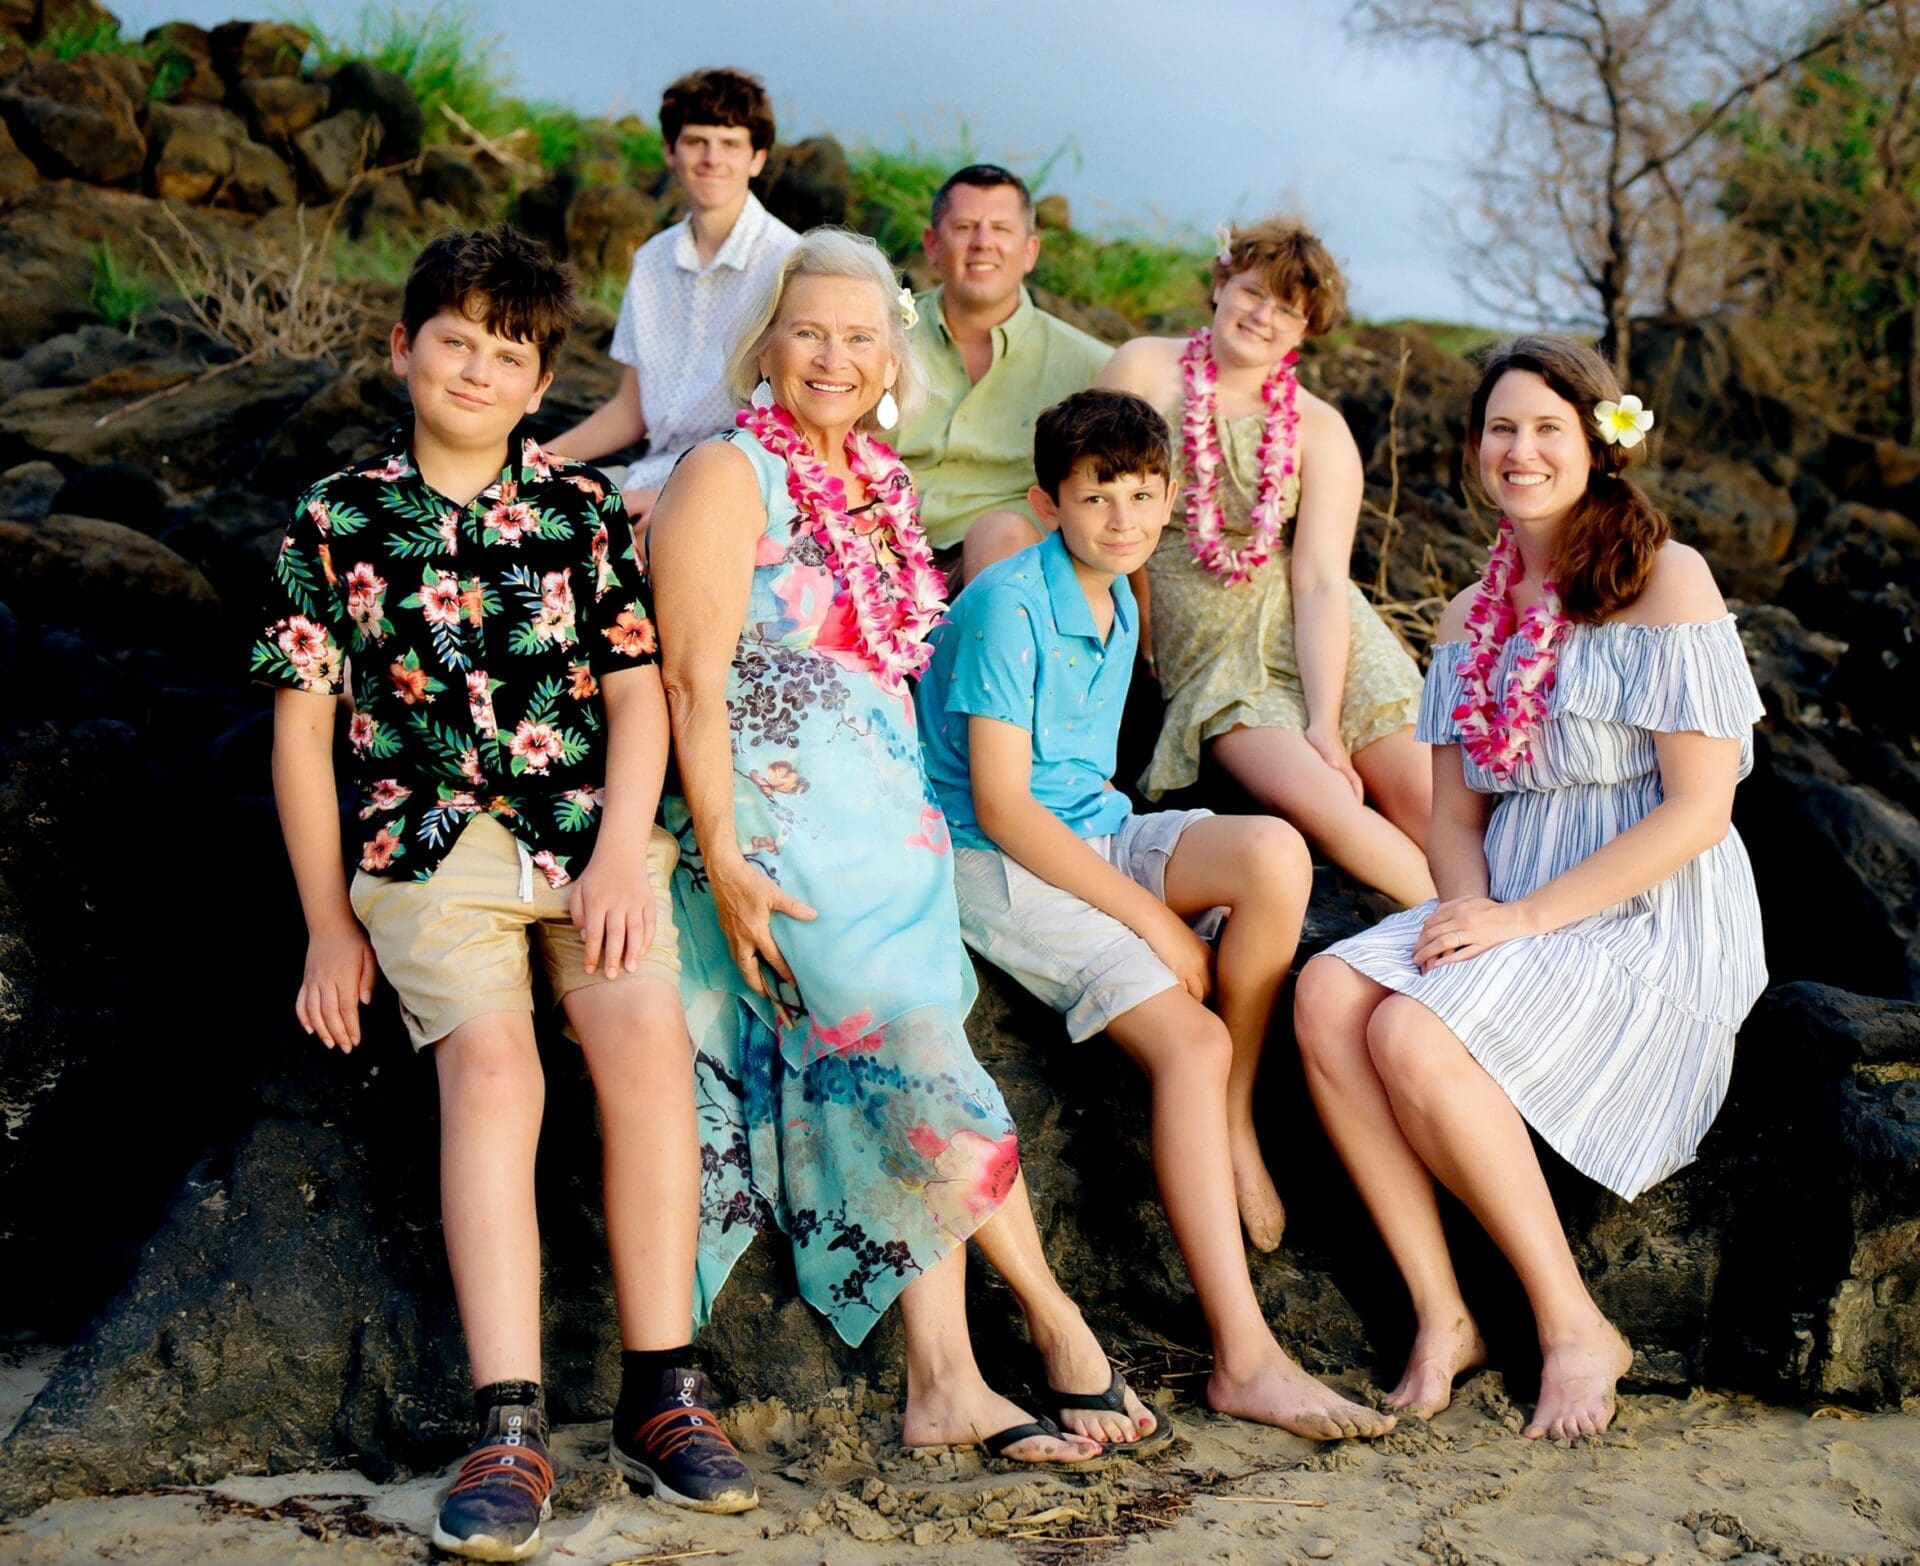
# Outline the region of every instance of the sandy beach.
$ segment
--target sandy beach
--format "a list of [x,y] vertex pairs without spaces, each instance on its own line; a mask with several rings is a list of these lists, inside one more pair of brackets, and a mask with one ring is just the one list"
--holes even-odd
[[[547,1559],[585,1566],[652,1566],[732,1560],[778,1566],[871,1566],[905,1560],[1055,1566],[1076,1562],[1349,1563],[1566,1563],[1570,1566],[1674,1566],[1703,1561],[1828,1566],[1920,1566],[1920,1408],[1864,1416],[1850,1410],[1787,1408],[1715,1393],[1626,1397],[1613,1430],[1582,1446],[1526,1442],[1499,1375],[1486,1371],[1464,1383],[1452,1407],[1431,1423],[1410,1423],[1381,1441],[1327,1447],[1199,1410],[1162,1390],[1154,1401],[1174,1414],[1181,1438],[1157,1456],[1070,1476],[986,1464],[972,1453],[910,1454],[898,1448],[895,1407],[855,1386],[826,1408],[795,1414],[776,1402],[738,1406],[727,1420],[754,1468],[764,1504],[741,1518],[696,1518],[631,1493],[605,1464],[606,1424],[562,1426],[552,1443],[561,1476]],[[0,1526],[0,1560],[16,1566],[112,1561],[170,1563],[375,1562],[434,1559],[427,1541],[445,1474],[384,1486],[346,1471],[238,1478],[202,1488],[64,1501]],[[11,1421],[43,1360],[11,1351],[0,1384],[0,1429]]]

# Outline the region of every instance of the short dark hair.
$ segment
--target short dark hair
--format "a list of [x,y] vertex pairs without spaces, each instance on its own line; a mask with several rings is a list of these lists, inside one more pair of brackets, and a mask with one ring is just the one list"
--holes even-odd
[[956,187],[965,186],[987,189],[999,187],[1010,187],[1016,190],[1020,198],[1022,210],[1030,230],[1034,227],[1033,198],[1027,185],[1019,176],[999,165],[982,163],[964,167],[952,174],[941,186],[933,198],[929,225],[937,229],[949,203],[950,195]]
[[669,148],[676,143],[683,128],[688,124],[746,128],[754,151],[764,151],[772,147],[776,133],[774,114],[762,80],[756,76],[731,68],[700,68],[681,77],[665,88],[659,111],[661,138]]
[[1135,394],[1092,388],[1074,394],[1042,412],[1036,420],[1034,454],[1036,483],[1057,501],[1062,486],[1082,460],[1092,463],[1097,481],[1104,483],[1125,475],[1160,476],[1171,481],[1173,462],[1171,433],[1165,420],[1148,402]]
[[531,343],[538,349],[541,371],[550,370],[571,329],[582,315],[573,272],[544,246],[506,223],[483,229],[445,232],[430,240],[413,262],[405,286],[401,323],[410,341],[426,322],[445,309],[457,310],[499,337]]

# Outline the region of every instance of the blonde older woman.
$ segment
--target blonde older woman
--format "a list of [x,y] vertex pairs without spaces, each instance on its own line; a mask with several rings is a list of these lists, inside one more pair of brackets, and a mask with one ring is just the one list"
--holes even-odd
[[[683,939],[683,994],[697,1048],[704,1182],[697,1309],[703,1314],[755,1231],[773,1221],[788,1234],[802,1294],[853,1344],[899,1298],[908,1352],[907,1445],[976,1441],[1014,1460],[1073,1463],[1153,1429],[1046,1268],[1021,1179],[1013,1124],[995,1084],[973,1057],[962,1027],[975,987],[959,932],[946,825],[925,783],[907,680],[927,662],[924,635],[945,607],[905,469],[875,434],[920,400],[924,383],[904,335],[910,304],[873,243],[842,231],[814,230],[786,260],[728,362],[734,394],[749,401],[734,432],[692,450],[670,479],[654,513],[651,548],[655,601],[683,800],[669,800],[668,821],[683,847],[674,890]],[[964,1241],[975,1236],[1020,1297],[1053,1387],[1067,1388],[1062,1419],[1084,1434],[1067,1436],[991,1391],[975,1366],[964,1317]]]

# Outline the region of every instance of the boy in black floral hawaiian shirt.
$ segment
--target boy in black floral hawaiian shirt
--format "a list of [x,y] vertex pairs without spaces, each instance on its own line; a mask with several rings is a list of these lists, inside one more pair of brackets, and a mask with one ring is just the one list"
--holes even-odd
[[[296,1014],[328,1047],[353,1048],[378,962],[396,989],[415,1048],[432,1045],[440,1088],[443,1228],[484,1429],[440,1515],[435,1543],[470,1558],[511,1561],[535,1552],[553,1481],[539,1396],[539,1251],[532,1177],[544,1090],[533,1030],[528,935],[537,932],[547,973],[596,1084],[604,1146],[606,1219],[625,1351],[613,1460],[666,1501],[722,1512],[756,1504],[752,1480],[704,1406],[704,1378],[688,1367],[698,1174],[691,1063],[667,888],[676,848],[654,823],[669,734],[645,585],[620,496],[596,470],[545,453],[521,427],[552,379],[551,363],[579,312],[569,273],[537,245],[505,227],[436,238],[415,261],[390,349],[414,410],[386,456],[325,478],[300,500],[283,546],[253,667],[277,692],[273,779],[311,940]],[[358,833],[351,890],[342,870],[331,744],[338,695],[350,687]]]

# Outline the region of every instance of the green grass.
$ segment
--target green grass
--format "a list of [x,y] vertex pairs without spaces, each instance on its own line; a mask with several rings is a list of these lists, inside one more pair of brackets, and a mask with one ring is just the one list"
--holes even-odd
[[1032,278],[1037,285],[1069,298],[1107,306],[1134,320],[1169,327],[1203,325],[1208,313],[1208,252],[1198,241],[1163,240],[1123,233],[1104,237],[1074,231],[1047,233]]
[[73,23],[50,31],[32,45],[32,52],[59,60],[70,60],[85,53],[117,53],[143,55],[147,53],[146,46],[140,41],[122,38],[117,21],[105,17]]
[[911,140],[904,150],[859,146],[850,150],[854,223],[873,237],[897,264],[917,249],[927,222],[933,196],[950,172],[977,159],[962,128],[959,146],[948,149],[923,149]]
[[357,58],[395,72],[406,81],[426,114],[428,140],[447,140],[454,128],[439,107],[444,104],[489,134],[507,128],[502,122],[508,79],[498,62],[504,58],[500,39],[477,32],[470,15],[460,6],[439,1],[412,11],[370,4],[360,12],[350,33],[330,37],[310,15],[294,14],[290,19],[311,37],[310,62],[316,65],[335,65]]
[[111,242],[96,244],[91,251],[87,303],[96,319],[131,336],[141,319],[157,302],[158,292],[152,280],[144,271],[124,263],[118,250]]

